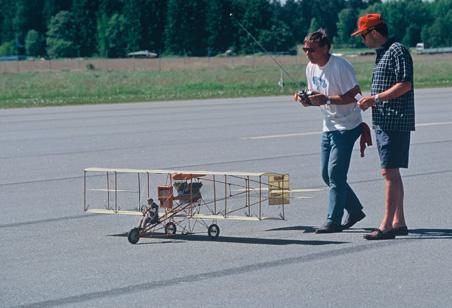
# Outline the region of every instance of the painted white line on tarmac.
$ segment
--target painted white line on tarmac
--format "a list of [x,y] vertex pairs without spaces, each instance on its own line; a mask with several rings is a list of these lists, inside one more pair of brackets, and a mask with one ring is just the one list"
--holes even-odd
[[[268,139],[287,138],[305,136],[315,135],[319,135],[323,132],[320,131],[316,132],[294,133],[287,134],[265,135],[261,136],[243,137],[242,138],[242,139],[247,140],[257,140]],[[416,124],[416,127],[440,126],[448,125],[452,125],[452,122],[433,122],[429,123],[422,123]]]
[[[295,188],[297,189],[289,189],[288,192],[292,193],[296,193],[313,192],[317,192],[325,190],[324,188],[309,188],[305,189],[299,188]],[[248,190],[244,189],[234,189],[230,191],[237,192],[244,192]],[[252,188],[247,191],[259,191],[259,188]],[[261,191],[268,191],[268,188],[262,188]]]
[[299,193],[306,192],[316,192],[323,191],[326,189],[322,188],[312,188],[308,189],[291,189],[290,192],[293,193],[297,193],[301,192]]
[[452,122],[434,122],[430,123],[423,123],[417,124],[414,126],[418,127],[433,126],[435,126],[452,125]]
[[304,133],[295,133],[287,134],[269,135],[260,136],[248,137],[242,137],[242,139],[251,140],[267,139],[280,138],[298,137],[300,136],[319,135],[322,133],[320,132],[308,132]]

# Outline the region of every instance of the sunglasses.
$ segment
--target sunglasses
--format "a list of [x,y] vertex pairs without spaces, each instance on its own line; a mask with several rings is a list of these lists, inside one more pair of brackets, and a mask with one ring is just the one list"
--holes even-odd
[[317,51],[319,48],[306,48],[304,47],[302,48],[305,53],[310,52],[312,53]]
[[364,40],[368,34],[374,30],[374,28],[372,28],[370,29],[364,33],[362,34],[361,35],[362,39]]

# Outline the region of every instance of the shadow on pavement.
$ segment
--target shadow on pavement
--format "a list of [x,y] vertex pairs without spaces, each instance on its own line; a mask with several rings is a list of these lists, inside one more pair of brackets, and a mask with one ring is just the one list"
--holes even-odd
[[416,235],[420,237],[418,238],[425,239],[452,239],[452,229],[438,229],[430,228],[432,229],[427,228],[425,229],[421,228],[423,229],[409,229],[409,235]]
[[316,229],[316,227],[310,226],[292,226],[290,227],[286,227],[270,229],[266,230],[267,231],[303,231],[303,233],[314,233]]
[[[419,228],[417,229],[409,229],[409,233],[408,236],[397,236],[398,239],[404,239],[402,238],[411,239],[452,239],[452,229]],[[265,231],[303,231],[303,233],[314,233],[317,227],[309,226],[292,226],[288,227],[270,229]],[[375,230],[375,228],[351,228],[343,231],[343,233],[369,233]]]
[[[238,237],[220,236],[216,239],[211,239],[208,235],[186,234],[180,234],[169,236],[162,234],[156,234],[152,235],[141,236],[139,244],[160,244],[173,242],[190,241],[207,242],[230,243],[248,244],[269,245],[310,245],[312,246],[344,244],[349,242],[338,241],[318,240],[302,240],[280,239],[259,238],[245,237]],[[141,242],[141,238],[158,239],[166,239],[166,241],[152,242]],[[108,235],[109,236],[127,237],[127,233]]]
[[[409,229],[408,236],[397,236],[397,239],[404,239],[402,238],[411,239],[452,239],[452,229],[419,228],[417,229]],[[343,231],[345,233],[369,233],[376,229],[374,228],[351,228]]]

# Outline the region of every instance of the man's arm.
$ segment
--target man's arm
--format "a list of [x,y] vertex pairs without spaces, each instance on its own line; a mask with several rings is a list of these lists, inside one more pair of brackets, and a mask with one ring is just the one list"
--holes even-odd
[[395,84],[391,87],[383,92],[379,93],[378,95],[380,100],[384,101],[388,101],[399,97],[403,95],[411,90],[412,86],[411,82],[407,81],[403,81],[405,82],[400,82]]
[[376,100],[387,101],[400,97],[406,93],[411,90],[412,86],[411,82],[407,81],[403,81],[405,82],[400,82],[393,85],[393,86],[386,90],[373,96],[365,96],[358,102],[358,106],[363,110],[367,110],[371,106],[375,105]]
[[361,91],[358,85],[357,85],[344,94],[340,95],[326,96],[326,95],[315,92],[315,94],[309,97],[313,105],[319,106],[327,103],[329,99],[331,104],[339,105],[343,105],[348,104],[355,102],[355,97],[357,93],[361,93]]

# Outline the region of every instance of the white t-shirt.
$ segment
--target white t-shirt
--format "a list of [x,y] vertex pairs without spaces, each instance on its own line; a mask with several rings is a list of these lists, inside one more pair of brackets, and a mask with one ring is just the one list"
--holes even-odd
[[[345,59],[334,55],[330,55],[329,61],[322,67],[309,62],[306,68],[307,81],[309,90],[313,90],[328,96],[337,95],[342,95],[358,85],[352,65]],[[353,103],[342,105],[337,105],[333,104],[329,105],[321,105],[320,108],[324,115],[323,126],[323,131],[345,130],[349,130],[354,128],[362,122],[361,111],[354,101]]]

